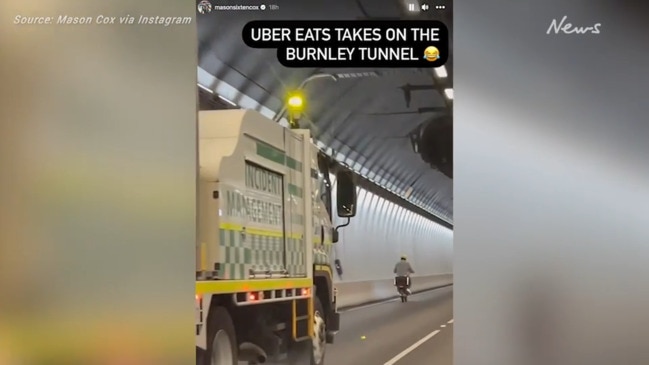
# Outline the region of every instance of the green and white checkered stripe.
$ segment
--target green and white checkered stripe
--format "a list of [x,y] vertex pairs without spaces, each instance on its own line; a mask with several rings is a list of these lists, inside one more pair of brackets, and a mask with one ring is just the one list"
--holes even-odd
[[322,245],[318,246],[320,247],[315,247],[314,250],[314,264],[319,265],[329,264],[329,256],[326,251],[327,250],[324,250]]
[[241,229],[233,228],[226,224],[220,230],[220,257],[223,258],[218,275],[221,279],[238,280],[244,280],[249,278],[249,272],[251,269],[255,271],[280,271],[284,270],[284,245],[282,236],[254,234],[247,233],[244,235]]
[[284,246],[282,237],[265,235],[248,234],[246,245],[251,254],[251,258],[250,263],[246,262],[250,269],[257,271],[279,271],[284,270]]
[[220,263],[218,275],[219,278],[233,280],[239,280],[247,278],[247,263],[250,262],[250,250],[245,247],[243,243],[243,236],[241,231],[220,228],[220,252],[219,256],[224,260]]
[[306,247],[303,239],[295,237],[288,237],[287,240],[287,270],[291,276],[304,276],[307,274],[306,257]]
[[[331,241],[331,236],[327,234],[325,236],[325,241],[323,242],[321,237],[317,236],[314,237],[314,264],[319,265],[330,265],[333,251],[333,244]],[[326,232],[330,230],[330,227],[324,225],[324,223],[314,225],[314,232],[321,232],[322,228]]]

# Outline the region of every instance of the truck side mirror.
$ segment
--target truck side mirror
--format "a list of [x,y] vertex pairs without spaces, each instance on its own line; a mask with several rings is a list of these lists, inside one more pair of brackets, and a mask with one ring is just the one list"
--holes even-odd
[[355,216],[357,207],[356,204],[357,197],[356,192],[356,188],[354,180],[354,174],[349,171],[338,171],[336,175],[336,189],[337,213],[339,217],[350,218]]

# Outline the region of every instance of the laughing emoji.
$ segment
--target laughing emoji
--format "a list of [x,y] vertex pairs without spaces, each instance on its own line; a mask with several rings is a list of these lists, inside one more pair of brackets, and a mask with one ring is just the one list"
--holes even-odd
[[424,54],[424,59],[430,62],[434,62],[440,58],[440,54],[438,49],[434,46],[430,46],[425,49]]

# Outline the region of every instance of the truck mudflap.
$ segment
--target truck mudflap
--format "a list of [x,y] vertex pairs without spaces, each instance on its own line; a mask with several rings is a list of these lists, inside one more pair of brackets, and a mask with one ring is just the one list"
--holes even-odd
[[206,356],[206,350],[196,347],[196,365],[207,365],[203,363]]
[[329,320],[327,324],[326,342],[329,344],[333,344],[335,335],[339,330],[340,326],[340,313],[336,312],[332,312],[329,316]]

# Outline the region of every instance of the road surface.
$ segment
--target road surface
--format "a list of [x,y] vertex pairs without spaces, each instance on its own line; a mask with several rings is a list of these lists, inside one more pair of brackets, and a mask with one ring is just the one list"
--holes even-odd
[[447,287],[411,296],[408,303],[394,301],[356,308],[341,313],[341,329],[335,339],[335,343],[327,347],[326,364],[339,365],[453,365],[453,314],[452,287]]

